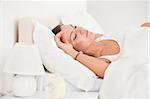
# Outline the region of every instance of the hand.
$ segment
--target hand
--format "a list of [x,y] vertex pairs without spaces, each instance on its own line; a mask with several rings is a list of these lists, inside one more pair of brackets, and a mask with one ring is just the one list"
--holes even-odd
[[145,23],[140,26],[142,27],[150,27],[150,22],[145,22]]
[[63,31],[59,32],[55,37],[56,45],[60,48],[65,52],[73,57],[75,57],[76,53],[78,53],[73,47],[70,43],[63,43],[61,40],[62,34],[63,36]]
[[58,47],[62,49],[65,49],[66,47],[73,48],[73,46],[69,43],[65,43],[61,41],[61,38],[63,34],[62,30],[61,32],[60,32],[55,36],[55,40]]

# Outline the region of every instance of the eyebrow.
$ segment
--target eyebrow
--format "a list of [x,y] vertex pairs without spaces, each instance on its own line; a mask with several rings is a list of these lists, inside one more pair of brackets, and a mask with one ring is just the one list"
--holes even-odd
[[70,25],[71,27],[75,27],[71,24]]
[[75,26],[71,24],[70,25],[71,27],[75,29],[77,26],[75,24]]

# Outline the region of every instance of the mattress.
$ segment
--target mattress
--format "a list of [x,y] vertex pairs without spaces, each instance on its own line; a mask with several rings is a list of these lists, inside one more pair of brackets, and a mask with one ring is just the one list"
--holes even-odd
[[[72,84],[65,80],[66,92],[66,93],[71,92],[84,92],[84,90],[82,90],[73,85]],[[100,90],[100,88],[102,84],[102,79],[97,79],[95,82],[94,86],[90,89],[90,92],[99,92]]]
[[63,99],[98,99],[99,95],[100,88],[102,81],[101,79],[97,81],[91,90],[92,91],[86,92],[85,91],[78,88],[74,86],[70,83],[66,81],[65,80],[66,88],[66,93]]
[[[100,88],[99,90],[101,80],[100,79],[91,90],[92,91],[86,92],[85,91],[78,88],[74,86],[70,83],[66,81],[65,80],[66,90],[65,96],[61,99],[98,99]],[[33,98],[38,99],[50,99],[50,98],[47,93],[46,95],[44,92],[37,92],[35,96],[31,98],[35,99]]]
[[[97,79],[96,81],[95,79],[95,83],[94,86],[89,90],[91,91],[86,92],[83,90],[78,88],[71,83],[66,80],[65,81],[66,91],[65,95],[63,99],[98,99],[100,88],[102,83],[102,79]],[[35,95],[39,98],[37,99],[47,99],[48,95],[49,94],[45,94],[41,91],[42,92],[39,92]]]
[[[94,92],[85,93],[83,92],[72,92],[74,93],[69,93],[63,98],[61,99],[98,99],[98,93]],[[40,96],[36,95],[38,96],[27,97],[21,98],[23,97],[18,97],[8,96],[0,97],[0,99],[52,99],[49,97],[44,96]]]
[[[72,92],[67,92],[63,98],[60,99],[98,99],[99,95],[99,92],[87,92],[81,91],[83,92],[79,91],[76,91]],[[46,96],[41,92],[42,93],[37,93],[36,95],[31,98],[35,99],[33,98],[38,99],[52,99],[48,96]]]
[[98,99],[99,95],[99,93],[97,92],[69,92],[65,94],[67,95],[63,96],[65,97],[61,99]]
[[[100,89],[102,82],[102,80],[101,79],[97,79],[94,84],[93,88],[89,89],[91,90],[87,92],[78,88],[67,81],[65,79],[66,91],[65,96],[61,99],[98,99]],[[50,97],[50,93],[46,91],[42,90],[37,90],[37,92],[31,97],[23,97],[23,99],[52,99]],[[21,97],[14,97],[11,93],[6,96],[2,97],[0,97],[0,99],[22,99]],[[43,89],[42,85],[43,87],[43,83],[39,83],[38,85],[37,83],[38,87],[42,87],[41,89]],[[44,81],[46,81],[45,79]]]

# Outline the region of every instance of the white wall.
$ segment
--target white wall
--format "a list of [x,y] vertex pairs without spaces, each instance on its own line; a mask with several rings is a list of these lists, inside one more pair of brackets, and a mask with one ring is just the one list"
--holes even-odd
[[150,21],[150,0],[148,0],[148,21]]
[[[149,76],[148,81],[148,94],[149,94],[148,98],[150,98],[150,63],[149,61],[148,69],[148,78]],[[150,23],[150,0],[148,0],[148,20]],[[150,28],[149,31],[149,41],[148,45],[149,43],[148,47],[149,51],[148,49],[149,53],[149,59],[150,61]]]
[[92,1],[88,1],[87,6],[88,11],[89,11],[101,25],[105,32],[113,32],[120,33],[125,32],[131,27],[137,25],[139,25],[145,21],[146,21],[147,17],[147,10],[148,6],[147,5],[147,1],[143,0],[145,1],[117,1],[113,0],[107,1],[97,1],[99,0],[94,1],[90,0]]
[[3,65],[3,6],[1,5],[3,5],[1,1],[0,4],[0,93],[2,89],[1,83],[2,85],[2,73],[1,73]]
[[[90,14],[92,14],[102,27],[103,28],[105,32],[114,32],[125,33],[133,26],[138,26],[144,22],[146,22],[148,20],[150,23],[150,0],[116,0],[94,0],[96,1],[89,0],[87,4],[87,9]],[[149,85],[148,89],[149,99],[150,99],[150,62],[149,65],[149,76],[148,74],[149,78]],[[150,58],[150,30],[149,33],[149,44],[148,42],[149,50],[149,60]],[[149,3],[147,2],[149,1]]]

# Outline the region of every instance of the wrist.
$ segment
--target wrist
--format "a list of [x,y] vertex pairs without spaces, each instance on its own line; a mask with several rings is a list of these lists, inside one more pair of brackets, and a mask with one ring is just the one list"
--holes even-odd
[[84,54],[83,53],[81,50],[80,52],[78,52],[74,58],[76,61],[77,59],[80,54]]
[[67,53],[69,54],[73,57],[71,58],[75,58],[78,53],[79,52],[74,49],[71,50]]

